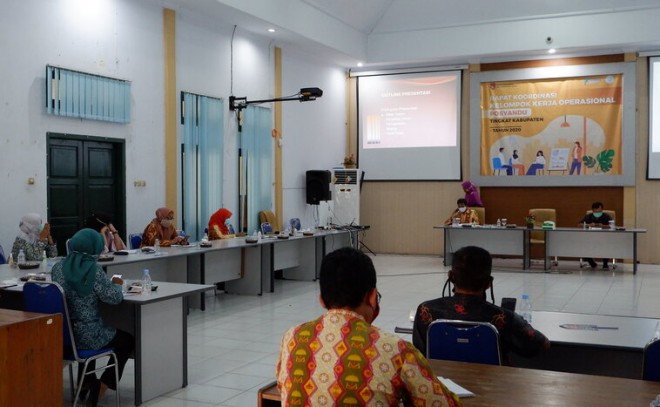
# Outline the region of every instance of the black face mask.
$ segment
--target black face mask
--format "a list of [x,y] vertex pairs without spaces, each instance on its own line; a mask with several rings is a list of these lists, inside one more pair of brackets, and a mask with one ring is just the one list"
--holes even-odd
[[[448,277],[443,287],[442,293],[442,297],[447,297],[452,295],[450,294],[454,292],[454,290],[452,287],[453,281],[451,277]],[[494,295],[494,291],[492,281],[493,283],[493,278],[491,275],[490,280],[490,287],[491,301],[494,305],[495,304]],[[483,300],[487,300],[486,292],[484,290],[483,296]]]

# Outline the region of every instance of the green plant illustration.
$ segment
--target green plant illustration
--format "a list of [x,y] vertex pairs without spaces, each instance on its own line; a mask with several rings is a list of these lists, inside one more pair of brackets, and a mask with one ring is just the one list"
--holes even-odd
[[584,155],[582,158],[584,165],[588,168],[592,168],[596,167],[595,171],[596,173],[601,172],[605,173],[610,171],[612,168],[612,163],[615,151],[611,149],[601,151],[596,157]]

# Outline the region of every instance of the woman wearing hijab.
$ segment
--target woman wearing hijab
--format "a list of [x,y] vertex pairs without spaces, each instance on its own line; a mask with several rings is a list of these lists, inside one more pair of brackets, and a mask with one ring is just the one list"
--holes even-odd
[[142,235],[143,241],[142,239],[141,247],[154,246],[156,239],[159,239],[161,247],[167,247],[176,244],[188,245],[187,238],[178,236],[173,220],[174,218],[174,211],[163,207],[156,210],[156,216],[146,227]]
[[117,230],[112,223],[112,216],[106,213],[97,211],[87,218],[85,222],[86,227],[93,229],[101,234],[105,241],[104,246],[103,253],[114,252],[120,250],[125,250],[126,246]]
[[232,212],[225,208],[220,208],[210,217],[208,225],[208,234],[209,240],[228,238],[234,237],[236,235],[231,234],[227,225],[226,222],[232,215]]
[[[70,252],[65,259],[55,264],[52,270],[52,280],[58,283],[64,289],[76,344],[82,349],[99,349],[112,346],[117,357],[119,375],[121,379],[124,367],[134,347],[134,339],[130,334],[105,325],[100,315],[99,302],[118,305],[123,299],[122,288],[123,280],[115,277],[110,281],[93,256],[101,254],[103,247],[103,238],[99,233],[87,227],[77,232],[69,241]],[[99,380],[95,374],[88,375],[83,385],[84,394],[89,393],[88,406],[96,406],[99,399],[108,388],[116,390],[117,386],[113,369],[106,369]]]
[[38,261],[42,260],[43,252],[45,250],[48,257],[57,257],[57,248],[50,234],[50,225],[47,223],[43,223],[40,215],[36,213],[29,213],[22,217],[19,223],[20,232],[14,241],[11,254],[16,262],[19,252],[22,248],[26,257],[26,261]]
[[463,189],[465,193],[465,198],[468,207],[484,207],[483,203],[480,198],[477,188],[470,180],[465,180],[462,184]]

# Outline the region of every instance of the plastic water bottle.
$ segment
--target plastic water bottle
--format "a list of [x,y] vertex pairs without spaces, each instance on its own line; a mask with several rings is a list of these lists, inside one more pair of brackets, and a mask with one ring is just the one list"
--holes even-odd
[[501,221],[500,217],[499,219],[498,217],[496,225],[498,228],[502,226]]
[[160,241],[159,239],[155,239],[154,246],[155,254],[160,254]]
[[532,304],[528,294],[523,294],[522,296],[522,300],[520,306],[519,313],[521,317],[531,324],[532,322]]
[[142,284],[143,294],[147,294],[147,295],[151,293],[152,283],[151,277],[149,271],[149,269],[144,269],[143,274]]
[[660,395],[658,395],[654,400],[653,399],[649,405],[649,407],[660,407]]
[[26,263],[26,257],[25,253],[23,249],[20,249],[19,252],[18,256],[17,261],[18,264],[22,264]]
[[51,270],[48,270],[48,262],[46,250],[43,250],[42,255],[42,259],[43,271],[45,271],[47,272]]

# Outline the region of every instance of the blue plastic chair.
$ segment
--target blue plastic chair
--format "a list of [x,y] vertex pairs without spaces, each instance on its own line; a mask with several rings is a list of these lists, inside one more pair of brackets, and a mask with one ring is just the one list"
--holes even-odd
[[502,170],[506,170],[500,158],[498,157],[493,157],[492,159],[493,175],[496,175],[496,171],[497,171],[497,175],[500,175],[501,171]]
[[129,235],[130,248],[133,249],[139,249],[142,241],[142,234],[140,233],[134,233]]
[[642,376],[642,380],[660,381],[660,338],[655,338],[645,346],[643,355]]
[[263,235],[270,234],[274,233],[273,232],[273,229],[270,223],[268,222],[263,222],[260,227]]
[[[68,363],[70,380],[74,388],[73,371],[73,361],[84,365],[75,387],[76,391],[73,397],[73,406],[76,406],[80,393],[84,377],[114,366],[116,380],[119,384],[119,376],[117,358],[113,348],[104,348],[96,350],[86,349],[77,349],[72,329],[64,291],[60,285],[54,282],[47,283],[27,282],[23,288],[24,305],[25,311],[48,314],[63,314],[63,332],[64,360]],[[90,362],[109,356],[114,363],[88,371]],[[120,406],[119,388],[116,392],[116,405]]]
[[299,218],[291,218],[289,222],[291,230],[295,229],[297,230],[301,230],[301,222]]
[[435,320],[429,326],[427,332],[427,344],[426,355],[428,359],[435,359],[466,362],[497,365],[501,365],[501,355],[499,345],[499,333],[491,323],[454,320]]

